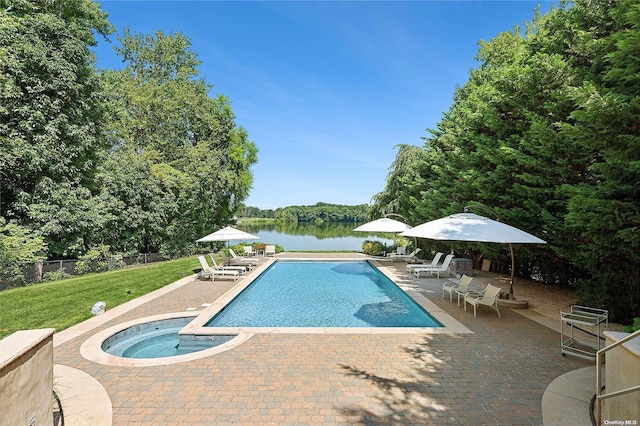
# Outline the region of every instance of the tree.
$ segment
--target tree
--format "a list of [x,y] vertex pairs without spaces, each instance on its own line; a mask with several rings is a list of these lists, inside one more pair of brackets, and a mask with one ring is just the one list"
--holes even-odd
[[101,128],[103,116],[101,97],[101,84],[89,46],[95,45],[94,32],[106,36],[111,32],[111,26],[97,4],[87,0],[71,0],[63,2],[22,0],[18,1],[0,1],[0,182],[0,216],[17,220],[22,225],[32,228],[48,242],[51,253],[58,256],[73,255],[87,247],[84,240],[91,219],[86,215],[91,208],[94,169],[105,146]]
[[131,34],[127,29],[119,39],[121,44],[116,48],[126,63],[125,69],[120,71],[107,70],[103,73],[109,92],[108,138],[112,149],[99,175],[104,199],[111,200],[120,236],[117,242],[113,233],[101,242],[115,248],[148,251],[162,250],[177,254],[188,251],[196,239],[228,223],[240,208],[252,185],[251,167],[257,160],[257,148],[248,138],[246,130],[236,124],[230,101],[224,96],[210,97],[211,85],[198,78],[198,67],[201,63],[191,49],[190,39],[179,33],[168,35],[158,30],[151,35]]
[[387,179],[387,186],[383,192],[374,195],[372,205],[368,212],[368,217],[373,220],[382,217],[386,214],[404,212],[408,214],[407,220],[417,225],[418,216],[414,215],[410,218],[408,213],[412,211],[424,188],[423,166],[426,162],[427,153],[424,148],[410,145],[398,145],[398,152],[395,160],[390,167]]
[[[479,45],[480,68],[471,71],[469,81],[455,92],[454,103],[425,143],[426,155],[407,170],[394,170],[387,182],[387,189],[376,197],[376,209],[385,208],[380,203],[402,199],[402,191],[410,194],[398,213],[418,216],[422,222],[462,210],[466,204],[479,203],[492,208],[506,222],[538,235],[550,243],[544,248],[520,248],[515,272],[520,276],[535,277],[547,282],[579,287],[582,303],[611,310],[612,318],[625,322],[638,313],[640,293],[639,234],[640,212],[638,187],[640,163],[638,77],[639,6],[631,1],[565,2],[544,16],[536,14],[523,37],[517,28]],[[411,173],[420,175],[401,186],[394,180]],[[495,259],[499,254],[486,247],[477,249]],[[403,168],[404,159],[398,156],[394,165]]]
[[[73,188],[90,186],[97,155],[104,146],[100,137],[102,114],[100,94],[101,86],[88,46],[95,45],[94,32],[105,36],[110,33],[111,27],[99,5],[89,0],[70,0],[62,2],[27,0],[13,1],[1,0],[0,5],[0,170],[0,215],[28,223],[32,221],[30,209],[31,199],[46,178],[54,183],[69,182]],[[34,230],[40,227],[34,223]]]
[[637,59],[640,55],[640,5],[635,2],[618,2],[610,12],[610,22],[619,26],[619,30],[603,40],[608,52],[603,59],[605,70],[598,79],[588,80],[571,92],[577,105],[572,114],[573,123],[564,127],[563,131],[577,142],[582,151],[588,154],[588,161],[582,181],[566,187],[570,197],[567,224],[577,235],[574,255],[591,274],[577,284],[584,302],[611,310],[611,315],[629,323],[640,314],[640,186],[640,65]]
[[26,283],[26,277],[24,271],[26,267],[32,265],[39,260],[42,260],[46,251],[46,245],[42,238],[35,236],[31,230],[22,227],[14,223],[7,223],[4,218],[0,218],[0,289],[4,289],[11,285],[20,285]]

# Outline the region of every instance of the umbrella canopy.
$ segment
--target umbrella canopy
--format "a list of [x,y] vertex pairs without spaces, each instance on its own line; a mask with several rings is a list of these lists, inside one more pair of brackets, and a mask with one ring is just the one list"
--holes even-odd
[[497,243],[513,243],[546,244],[545,241],[510,225],[500,222],[472,213],[459,213],[425,223],[412,228],[399,235],[405,236],[441,240],[486,242]]
[[412,228],[411,226],[399,221],[393,219],[387,218],[381,218],[376,220],[366,223],[354,229],[354,231],[365,232],[395,233],[403,232],[408,230]]
[[491,243],[509,243],[512,263],[509,293],[513,296],[513,281],[515,269],[515,262],[512,244],[547,244],[544,240],[519,229],[504,223],[471,213],[458,213],[422,224],[400,234],[402,236],[406,236],[439,240],[484,242]]
[[195,241],[198,242],[209,242],[220,241],[241,240],[260,239],[260,237],[254,235],[237,229],[230,226],[227,226]]

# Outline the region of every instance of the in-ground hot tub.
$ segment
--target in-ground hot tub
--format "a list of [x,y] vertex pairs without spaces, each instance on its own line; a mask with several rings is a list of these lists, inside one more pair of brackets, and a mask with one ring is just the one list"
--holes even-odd
[[233,348],[250,338],[252,334],[244,333],[205,333],[184,333],[182,329],[195,318],[194,312],[175,312],[136,319],[111,327],[92,336],[83,343],[80,349],[81,354],[84,358],[105,365],[132,366],[136,367],[143,366],[164,365],[204,358]]
[[187,354],[217,346],[227,342],[237,336],[233,335],[199,336],[195,335],[180,335],[179,331],[197,317],[191,316],[157,320],[129,327],[116,333],[104,341],[101,346],[102,350],[111,355],[127,358],[140,358],[138,359],[169,357]]

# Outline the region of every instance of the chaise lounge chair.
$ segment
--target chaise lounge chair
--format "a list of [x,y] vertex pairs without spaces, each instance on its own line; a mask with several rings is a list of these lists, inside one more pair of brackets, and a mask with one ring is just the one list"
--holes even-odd
[[445,292],[448,292],[450,296],[450,302],[452,302],[453,292],[457,293],[458,297],[458,307],[460,304],[460,296],[464,297],[469,291],[469,286],[474,277],[463,274],[458,280],[448,279],[443,285],[443,291],[442,293],[444,299],[445,295]]
[[233,278],[234,281],[240,277],[240,273],[238,271],[224,270],[214,268],[209,266],[204,256],[197,256],[202,268],[201,275],[204,278],[209,278],[214,279],[214,277],[218,277]]
[[416,256],[421,250],[420,248],[416,248],[415,250],[408,254],[400,255],[395,253],[391,253],[389,257],[392,261],[399,260],[403,260],[407,262],[414,259]]
[[438,266],[438,263],[443,254],[442,252],[438,252],[430,263],[418,263],[410,264],[408,263],[406,267],[406,271],[410,273],[414,268],[427,267],[434,267]]
[[247,270],[247,266],[233,266],[227,265],[219,266],[217,262],[213,253],[210,253],[209,255],[212,261],[213,267],[214,269],[221,270],[233,270],[237,271],[242,275],[244,275]]
[[[242,266],[249,270],[253,269],[255,265],[248,259],[234,258],[230,258],[223,252],[225,251],[221,251],[218,253],[223,260],[223,264],[227,266]],[[233,249],[228,249],[231,251]]]
[[406,254],[406,246],[398,246],[395,251],[389,253],[388,252],[386,256],[388,257],[397,256],[405,256]]
[[474,319],[476,316],[477,305],[484,305],[495,309],[498,314],[499,318],[501,318],[497,302],[498,302],[499,296],[501,289],[498,287],[488,284],[486,288],[480,294],[471,292],[467,293],[464,298],[464,307],[466,312],[466,304],[469,303],[474,306]]
[[249,264],[253,266],[255,266],[259,263],[259,259],[255,258],[244,258],[240,257],[235,253],[233,249],[229,248],[229,252],[232,257],[231,262],[235,263],[236,264]]
[[454,256],[453,254],[448,254],[445,258],[442,264],[435,267],[427,266],[423,267],[419,267],[413,268],[412,272],[415,276],[419,278],[422,273],[431,274],[437,274],[438,280],[440,277],[440,273],[445,273],[449,272],[448,269],[451,262]]

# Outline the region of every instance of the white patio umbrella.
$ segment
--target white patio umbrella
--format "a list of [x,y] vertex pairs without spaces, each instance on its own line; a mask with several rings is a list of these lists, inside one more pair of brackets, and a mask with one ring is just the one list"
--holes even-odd
[[355,228],[354,231],[365,232],[395,233],[398,233],[406,231],[412,228],[411,226],[407,224],[393,219],[387,218],[381,218],[373,221],[368,222]]
[[243,240],[260,239],[260,237],[237,229],[230,226],[224,227],[195,241],[198,242],[204,242],[227,241],[228,245],[230,240],[237,240],[241,241]]
[[406,236],[439,240],[460,241],[466,241],[509,244],[512,264],[511,269],[511,278],[509,292],[513,298],[513,283],[515,268],[515,261],[512,244],[546,244],[546,241],[519,229],[504,223],[471,213],[458,213],[439,219],[424,223],[400,234]]
[[[408,230],[412,228],[411,226],[403,222],[392,219],[385,217],[365,223],[354,229],[353,231],[362,232],[385,233],[400,233]],[[385,245],[385,252],[386,250],[386,243]]]

